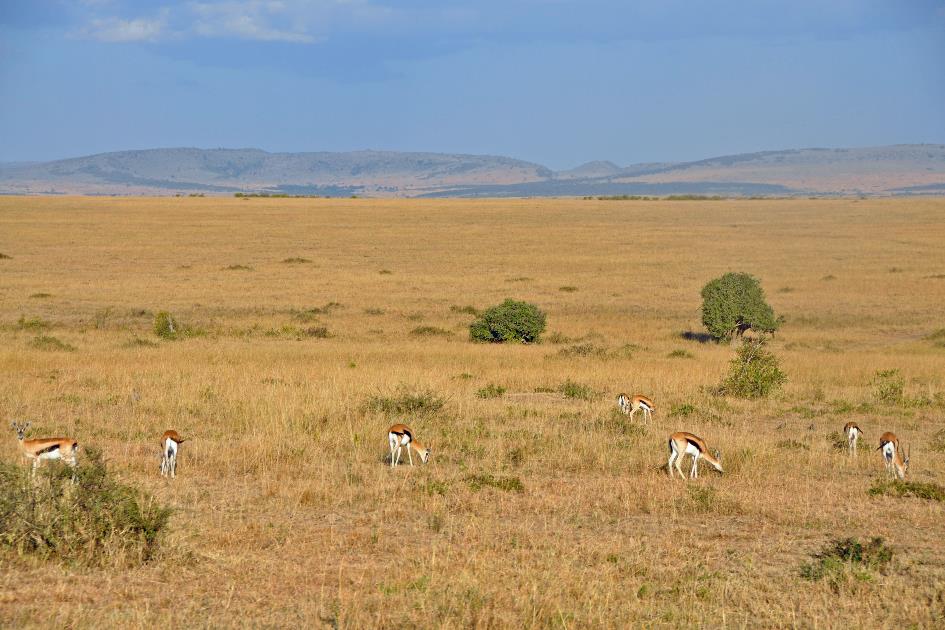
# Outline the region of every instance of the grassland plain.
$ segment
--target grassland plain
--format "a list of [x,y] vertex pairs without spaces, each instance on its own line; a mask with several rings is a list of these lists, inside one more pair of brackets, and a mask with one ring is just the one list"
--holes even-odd
[[[945,483],[945,350],[935,333],[945,327],[945,199],[861,200],[684,201],[5,198],[0,202],[0,392],[1,420],[33,420],[33,435],[66,434],[104,450],[115,473],[177,508],[158,558],[144,566],[91,569],[0,553],[0,626],[140,627],[171,623],[190,626],[463,627],[940,627],[945,618],[945,504],[933,500],[868,493],[883,468],[872,448],[852,461],[833,445],[845,421],[858,421],[870,446],[888,429],[912,446],[912,479]],[[780,393],[763,401],[724,400],[708,392],[723,376],[734,349],[684,335],[701,332],[699,290],[712,276],[741,269],[761,278],[773,308],[787,319],[771,344],[790,379]],[[471,312],[508,297],[533,301],[549,314],[546,342],[533,345],[477,345],[467,341]],[[894,555],[882,570],[840,571],[850,579],[805,579],[801,568],[837,539],[883,537]],[[723,452],[724,477],[707,470],[697,482],[670,481],[665,475],[666,437],[672,430],[694,431]],[[434,451],[429,466],[388,468],[385,428],[405,419]],[[157,438],[170,426],[185,434],[176,482],[159,478]],[[646,428],[613,412],[619,391],[648,394],[659,408]],[[389,415],[377,401],[406,393],[443,399],[441,410],[406,417]],[[168,310],[190,334],[181,340],[161,340],[152,331],[154,316]],[[880,370],[897,370],[904,386],[899,400],[877,383]],[[12,430],[0,443],[0,459],[19,458]]]

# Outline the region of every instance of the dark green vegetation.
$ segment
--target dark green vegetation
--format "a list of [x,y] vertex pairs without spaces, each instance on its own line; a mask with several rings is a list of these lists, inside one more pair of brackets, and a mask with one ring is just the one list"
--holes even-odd
[[745,339],[738,349],[737,353],[730,363],[729,374],[719,386],[719,393],[726,395],[731,395],[744,398],[760,398],[768,395],[782,386],[788,378],[780,368],[778,359],[772,353],[766,349],[766,342],[763,338]]
[[869,490],[869,494],[875,496],[885,495],[899,497],[911,497],[935,501],[945,501],[945,487],[931,482],[922,482],[895,480],[877,480]]
[[133,488],[116,480],[108,471],[98,452],[94,450],[82,450],[76,472],[76,481],[72,482],[72,469],[57,462],[41,467],[35,479],[31,479],[28,467],[0,461],[0,545],[11,548],[21,555],[33,555],[94,565],[133,565],[148,561],[157,551],[161,533],[167,525],[172,511]]
[[527,302],[507,299],[505,301],[484,311],[470,326],[470,335],[472,340],[483,342],[496,342],[519,341],[523,343],[537,342],[545,328],[546,316],[536,305]]
[[892,559],[894,551],[884,543],[883,538],[875,537],[865,544],[854,538],[848,538],[834,541],[814,556],[814,561],[801,566],[801,576],[812,581],[826,580],[834,591],[838,592],[851,581],[867,582],[874,579],[874,572],[884,572]]
[[702,321],[709,333],[718,341],[727,341],[749,330],[765,333],[774,333],[778,328],[779,324],[772,309],[767,303],[758,279],[746,273],[728,273],[711,281],[704,286],[701,293],[703,299],[702,310]]

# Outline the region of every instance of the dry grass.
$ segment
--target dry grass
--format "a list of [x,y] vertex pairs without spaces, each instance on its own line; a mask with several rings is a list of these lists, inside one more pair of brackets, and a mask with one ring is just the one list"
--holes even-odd
[[[0,266],[0,420],[32,419],[35,435],[67,434],[105,450],[118,476],[177,508],[164,547],[151,564],[121,571],[55,565],[0,553],[0,626],[140,627],[181,622],[208,626],[463,627],[790,626],[813,627],[934,626],[945,619],[945,506],[939,501],[869,492],[883,465],[872,450],[849,461],[831,438],[848,419],[857,421],[871,444],[887,428],[912,447],[912,481],[945,483],[945,458],[931,447],[945,429],[945,353],[929,337],[942,329],[945,298],[945,200],[733,201],[702,202],[454,201],[0,198],[0,250],[11,257]],[[730,269],[759,276],[774,308],[788,320],[771,344],[790,380],[779,394],[762,402],[716,398],[705,392],[724,375],[733,348],[698,342],[699,297],[704,282]],[[552,340],[592,349],[586,352],[551,344],[494,346],[467,342],[470,315],[507,297],[532,301],[546,311]],[[882,571],[842,582],[804,579],[800,571],[836,540],[882,538],[894,554]],[[405,418],[434,453],[428,466],[391,470],[386,461],[386,427],[398,417],[373,402],[412,395],[444,402]],[[707,470],[693,483],[669,482],[664,471],[667,433],[683,428],[722,450],[725,476]],[[658,403],[653,423],[644,428],[613,412],[613,397],[621,391],[646,393]],[[185,434],[176,483],[158,477],[157,437],[170,426]],[[199,335],[161,341],[152,331],[155,313],[166,311]],[[876,372],[896,368],[904,380],[901,404],[879,399]],[[33,344],[39,333],[76,349],[53,353]],[[12,431],[0,443],[0,458],[17,458]],[[492,383],[507,389],[501,397],[476,396]],[[587,388],[588,396],[566,397],[567,384]]]

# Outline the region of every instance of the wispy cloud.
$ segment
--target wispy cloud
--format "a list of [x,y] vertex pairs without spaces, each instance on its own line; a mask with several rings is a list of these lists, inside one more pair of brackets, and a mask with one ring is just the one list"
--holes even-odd
[[269,1],[235,1],[214,3],[196,3],[190,6],[196,18],[192,28],[194,34],[206,37],[230,37],[250,40],[301,43],[313,43],[318,39],[308,31],[305,21],[288,11],[285,2]]
[[92,19],[80,32],[83,36],[105,42],[119,43],[138,42],[154,42],[161,38],[165,31],[167,22],[165,14],[156,18],[146,18],[124,19],[113,17]]

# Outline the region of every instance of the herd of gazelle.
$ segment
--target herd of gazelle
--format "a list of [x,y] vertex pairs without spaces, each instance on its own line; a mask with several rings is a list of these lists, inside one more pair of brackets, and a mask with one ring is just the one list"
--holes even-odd
[[[76,468],[79,446],[78,441],[73,438],[56,437],[25,439],[26,432],[31,427],[31,421],[24,424],[12,422],[11,426],[15,432],[21,450],[24,456],[33,463],[31,474],[35,477],[36,470],[43,460],[61,460],[72,468]],[[160,439],[161,451],[161,472],[162,476],[176,477],[176,468],[177,456],[180,444],[185,441],[176,430],[166,430]]]
[[[25,435],[32,423],[20,424],[12,421],[12,426],[24,456],[31,461],[33,476],[43,460],[61,460],[74,469],[77,465],[78,441],[72,438],[57,437],[26,439]],[[695,434],[679,431],[669,436],[669,457],[667,465],[669,476],[674,478],[674,469],[685,479],[680,461],[687,455],[691,456],[692,462],[689,478],[698,478],[698,463],[700,458],[719,472],[723,472],[720,453],[717,449],[710,453],[705,441]],[[415,450],[423,463],[427,463],[432,451],[416,440],[412,431],[407,425],[399,423],[391,426],[388,431],[391,467],[397,466],[400,462],[403,450],[406,449],[409,463],[413,465],[411,450]],[[895,434],[891,432],[884,432],[880,438],[880,446],[886,469],[900,479],[904,479],[909,467],[910,452],[904,453]],[[161,456],[160,475],[172,478],[176,477],[177,458],[180,446],[185,441],[176,430],[166,430],[160,440]],[[629,396],[622,393],[617,396],[617,406],[632,419],[636,412],[642,410],[645,423],[656,409],[650,398],[642,395]],[[844,428],[850,455],[856,457],[857,443],[863,432],[856,423],[848,422]]]

